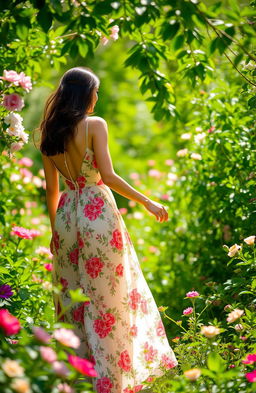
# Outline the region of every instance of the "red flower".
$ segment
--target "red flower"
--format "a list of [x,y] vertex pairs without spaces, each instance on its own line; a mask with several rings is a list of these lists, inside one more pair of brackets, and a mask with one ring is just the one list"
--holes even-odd
[[61,285],[62,283],[63,289],[69,288],[68,287],[68,281],[65,279],[61,277],[60,280]]
[[89,220],[92,221],[96,220],[99,215],[102,214],[102,211],[100,207],[91,203],[88,203],[84,208],[83,212],[84,212],[85,217],[88,217]]
[[124,370],[125,371],[129,372],[131,369],[131,362],[129,354],[127,350],[123,350],[125,351],[121,352],[120,357],[118,362],[118,366]]
[[94,365],[89,360],[85,359],[79,357],[74,355],[68,354],[68,360],[71,365],[78,371],[82,374],[85,375],[92,377],[97,377],[98,375],[95,369],[94,370]]
[[111,382],[110,378],[106,377],[103,377],[98,380],[96,385],[97,391],[99,393],[111,393],[111,389],[113,386],[112,382]]
[[96,257],[93,257],[85,261],[85,267],[87,272],[92,278],[96,278],[98,276],[102,269],[104,265],[100,258]]
[[104,200],[102,198],[98,197],[94,197],[92,201],[92,203],[93,205],[98,207],[100,208],[104,206]]
[[103,319],[107,327],[108,327],[112,326],[115,322],[115,318],[113,314],[109,313],[106,313],[103,315]]
[[115,271],[118,276],[123,276],[123,270],[124,268],[122,264],[121,264],[117,265],[117,266]]
[[53,269],[53,264],[51,263],[46,263],[48,264],[44,264],[44,268],[49,271],[52,271]]
[[112,325],[114,325],[116,320],[115,319],[114,315],[111,313],[104,313],[106,314],[102,314],[102,319],[97,319],[95,320],[93,325],[96,333],[98,334],[100,338],[104,338],[105,337],[110,333],[112,329]]
[[78,322],[83,322],[84,320],[84,309],[85,305],[83,302],[83,304],[79,306],[79,307],[74,310],[73,311],[73,319]]
[[58,250],[60,247],[60,242],[59,235],[57,231],[54,231],[53,238],[53,240],[56,251],[58,251]]
[[100,338],[104,338],[111,332],[112,328],[112,326],[107,326],[105,322],[101,319],[96,319],[93,324],[93,325],[95,332],[96,333],[98,334]]
[[77,184],[78,182],[79,189],[83,189],[85,186],[86,182],[86,178],[83,176],[79,176],[77,179]]
[[112,246],[120,250],[123,248],[123,243],[122,236],[121,232],[117,229],[115,230],[114,230],[112,234],[112,238],[110,242],[111,246]]
[[80,233],[79,231],[77,232],[78,246],[79,248],[83,248],[84,247],[84,243]]
[[10,312],[6,309],[1,309],[0,312],[0,328],[2,328],[5,334],[8,336],[15,334],[17,334],[20,330],[21,326],[19,321],[16,317],[9,313]]
[[64,207],[65,203],[66,205],[66,199],[67,201],[68,194],[64,192],[61,196],[58,204],[58,208],[60,208]]
[[66,178],[65,183],[68,185],[69,189],[74,190],[75,190],[75,186],[73,182],[67,179]]
[[95,157],[92,161],[92,164],[94,168],[98,168],[97,163]]
[[74,250],[70,252],[69,256],[70,262],[77,265],[78,264],[78,260],[79,252],[78,248],[75,248]]

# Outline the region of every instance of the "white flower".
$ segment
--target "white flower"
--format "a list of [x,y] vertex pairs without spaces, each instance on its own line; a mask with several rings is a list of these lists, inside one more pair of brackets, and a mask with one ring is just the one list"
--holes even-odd
[[24,131],[24,127],[23,129],[20,133],[20,138],[24,141],[22,142],[27,143],[29,138],[29,135],[25,132]]
[[183,149],[182,149],[178,151],[177,151],[176,155],[179,157],[183,157],[187,155],[188,151],[188,150],[189,149],[185,148]]
[[191,137],[191,133],[185,133],[181,135],[181,139],[185,140],[189,140]]
[[196,143],[200,143],[206,136],[206,133],[202,132],[204,133],[200,133],[194,136],[194,139]]
[[249,245],[253,245],[255,242],[255,236],[253,235],[254,236],[250,236],[244,239],[244,242]]
[[5,123],[7,124],[11,124],[13,126],[17,125],[21,125],[21,124],[23,120],[23,118],[18,113],[10,112],[4,119]]
[[174,173],[169,172],[167,176],[169,177],[167,178],[173,181],[177,180],[178,176]]
[[200,154],[196,153],[192,153],[190,157],[193,159],[197,160],[201,160],[202,158],[202,156]]
[[205,337],[210,338],[214,337],[220,333],[220,329],[219,328],[212,325],[208,325],[210,326],[202,326],[201,329],[201,335],[202,333]]

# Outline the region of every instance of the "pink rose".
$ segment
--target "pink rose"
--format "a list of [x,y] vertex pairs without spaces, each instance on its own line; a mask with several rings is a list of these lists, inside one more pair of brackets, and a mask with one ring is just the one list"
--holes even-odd
[[124,371],[129,372],[131,369],[132,363],[131,365],[131,360],[129,354],[127,350],[125,350],[121,352],[120,357],[118,362],[118,366],[124,370]]
[[32,89],[32,85],[30,76],[26,76],[23,71],[19,75],[20,79],[19,82],[20,86],[26,90],[27,92]]
[[0,79],[2,79],[12,83],[17,86],[19,85],[20,77],[20,76],[16,71],[10,70],[11,71],[4,70],[4,76],[2,77],[0,77]]
[[3,101],[3,105],[7,110],[12,111],[16,110],[19,111],[24,107],[24,101],[18,94],[14,93],[13,94],[7,95],[5,95]]
[[110,378],[107,377],[103,377],[98,380],[96,385],[97,391],[99,393],[111,393],[111,388],[113,387],[113,383],[112,383]]
[[24,143],[20,142],[15,142],[11,143],[10,149],[11,153],[13,153],[17,151],[18,151],[23,147]]
[[25,157],[21,158],[18,162],[19,165],[22,165],[27,167],[31,167],[33,164],[33,160],[28,157]]
[[193,313],[193,308],[191,307],[189,307],[183,310],[183,315],[191,315],[189,314]]
[[122,236],[121,232],[117,229],[115,230],[114,230],[112,234],[112,238],[110,242],[111,246],[116,248],[120,250],[123,248],[123,243]]
[[123,276],[123,270],[124,268],[122,264],[118,264],[120,265],[117,265],[115,271],[118,276]]
[[43,360],[49,363],[52,363],[57,360],[57,355],[55,351],[50,347],[42,346],[39,347],[40,354]]
[[192,298],[200,296],[198,292],[196,291],[191,291],[186,293],[186,297]]
[[97,278],[100,272],[101,272],[104,265],[100,258],[96,257],[93,257],[85,261],[85,265],[86,271],[92,278]]
[[1,309],[0,312],[0,328],[2,328],[5,334],[8,336],[15,334],[16,334],[20,331],[21,327],[19,320],[16,317],[9,313],[10,312],[6,309]]
[[76,265],[78,264],[79,250],[80,249],[76,248],[74,250],[70,252],[69,257],[70,261],[72,264],[76,264]]
[[245,375],[248,381],[252,383],[255,382],[256,382],[256,370],[253,371],[248,373],[245,374],[247,375]]
[[93,363],[92,363],[88,360],[74,355],[68,354],[68,360],[71,365],[78,371],[82,374],[85,375],[92,377],[97,377],[98,375],[94,367]]
[[43,328],[35,326],[33,326],[32,329],[34,335],[37,340],[43,343],[47,344],[51,341],[51,337]]

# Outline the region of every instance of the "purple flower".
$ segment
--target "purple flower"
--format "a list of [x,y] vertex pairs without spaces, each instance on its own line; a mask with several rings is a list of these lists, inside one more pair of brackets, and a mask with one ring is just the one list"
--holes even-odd
[[198,292],[196,291],[191,291],[186,293],[186,297],[192,298],[200,296]]
[[0,286],[0,298],[8,298],[12,296],[13,294],[12,289],[8,284],[4,284]]

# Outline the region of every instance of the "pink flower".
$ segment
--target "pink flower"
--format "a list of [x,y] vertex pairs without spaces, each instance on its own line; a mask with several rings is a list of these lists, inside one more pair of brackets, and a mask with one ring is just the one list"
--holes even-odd
[[108,42],[109,41],[107,37],[106,36],[102,36],[102,39],[101,37],[100,42],[104,45],[106,45]]
[[15,142],[11,143],[10,149],[11,153],[13,153],[17,151],[18,151],[23,147],[24,143],[20,142]]
[[51,341],[51,337],[43,328],[34,326],[32,328],[33,333],[37,340],[38,340],[43,343],[47,344]]
[[21,238],[28,239],[33,239],[35,237],[40,235],[40,232],[36,230],[32,229],[33,230],[27,229],[22,227],[14,226],[11,233],[12,235],[16,235]]
[[69,347],[74,348],[78,348],[80,345],[80,340],[78,336],[76,336],[74,332],[70,329],[62,328],[58,328],[60,329],[55,330],[53,334],[53,337],[63,345]]
[[118,366],[124,370],[124,371],[129,372],[131,369],[132,363],[131,365],[131,360],[129,354],[127,350],[125,350],[120,353],[120,357],[118,362]]
[[68,354],[68,360],[71,365],[78,371],[82,374],[85,375],[93,377],[97,377],[98,375],[94,367],[93,363],[86,359],[84,359],[74,355]]
[[186,297],[192,298],[200,296],[198,292],[196,291],[191,291],[186,293]]
[[144,345],[144,357],[147,362],[152,362],[157,354],[159,352],[155,349],[153,349],[153,346],[149,346],[148,342],[147,341]]
[[40,354],[43,360],[49,363],[52,363],[57,360],[57,356],[55,351],[50,347],[42,346],[39,347]]
[[49,248],[43,246],[39,246],[35,251],[35,253],[39,254],[40,255],[44,255],[48,257],[50,259],[52,259],[53,255],[50,250]]
[[16,110],[19,111],[24,107],[24,101],[21,97],[21,96],[15,93],[9,95],[5,95],[3,101],[3,105],[7,110],[12,111]]
[[106,377],[101,377],[103,378],[98,379],[96,386],[97,390],[98,393],[111,393],[111,388],[113,387],[113,383],[112,383],[110,378]]
[[32,89],[32,85],[30,76],[26,76],[23,71],[19,75],[20,79],[19,82],[20,86],[26,90],[27,92]]
[[244,360],[242,360],[242,363],[245,364],[254,364],[252,363],[256,362],[256,353],[254,354],[248,354]]
[[20,165],[22,165],[27,167],[31,167],[33,164],[33,160],[27,157],[24,157],[22,158],[18,161],[19,166]]
[[110,242],[111,246],[118,249],[118,250],[122,250],[123,249],[123,245],[122,234],[120,230],[116,229],[115,229],[112,234],[112,238]]
[[118,25],[113,25],[115,26],[112,26],[110,30],[111,30],[110,38],[114,39],[112,40],[117,40],[119,36],[118,37],[119,27]]
[[246,374],[245,375],[248,381],[252,383],[255,382],[256,382],[256,370],[253,371]]
[[53,269],[53,264],[51,263],[46,263],[48,264],[44,264],[44,268],[48,271],[52,271]]
[[119,208],[119,212],[123,215],[125,215],[127,212],[128,211],[127,208]]
[[57,386],[58,392],[61,393],[75,393],[74,389],[66,383],[59,383]]
[[183,310],[183,315],[191,315],[189,314],[193,313],[193,308],[191,307],[189,307]]
[[57,375],[61,377],[65,377],[69,375],[70,372],[69,371],[65,364],[65,363],[59,361],[55,361],[52,363],[52,367],[54,371]]
[[19,85],[20,77],[20,76],[16,71],[10,70],[11,71],[4,70],[4,76],[2,77],[0,77],[0,79],[2,79],[12,83],[17,86]]
[[10,312],[6,309],[1,309],[0,312],[0,327],[8,337],[9,336],[15,334],[16,334],[20,331],[21,327],[19,320],[16,317],[9,313]]

